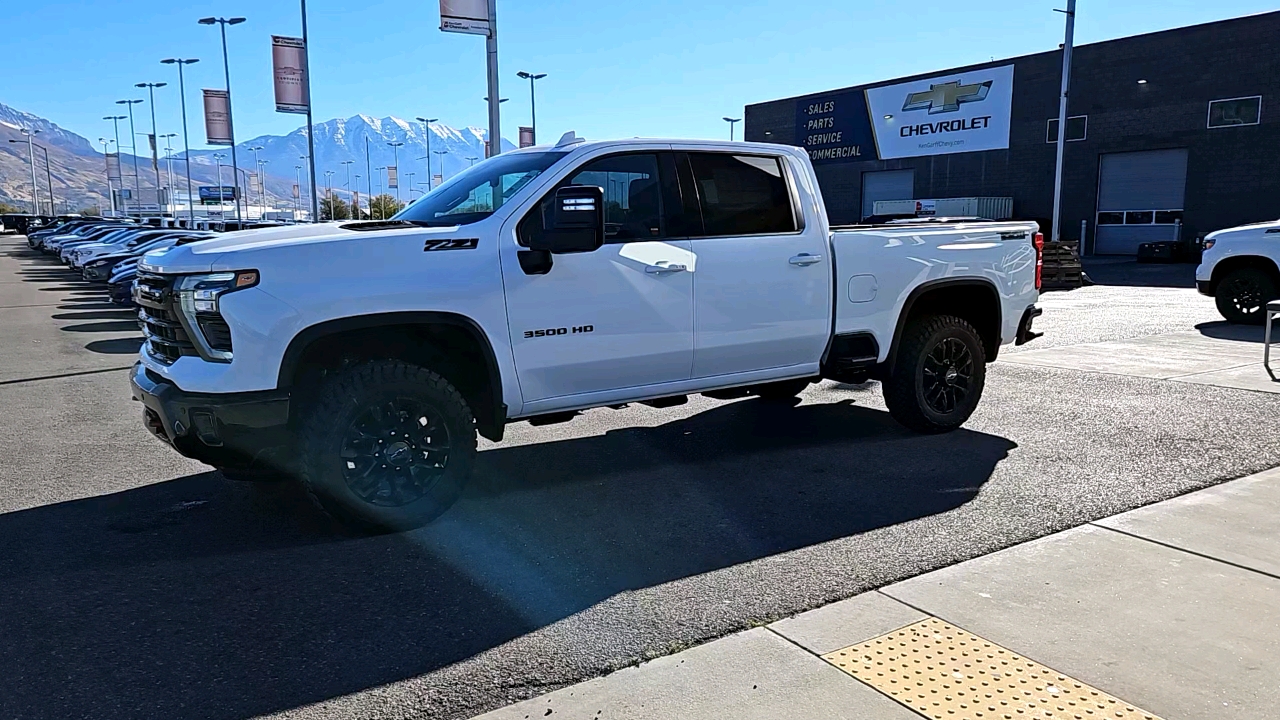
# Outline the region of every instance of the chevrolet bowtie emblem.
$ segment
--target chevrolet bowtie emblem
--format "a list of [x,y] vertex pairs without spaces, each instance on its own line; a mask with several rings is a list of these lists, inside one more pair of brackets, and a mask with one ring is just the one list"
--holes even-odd
[[906,111],[928,109],[929,114],[957,111],[961,103],[982,101],[986,98],[992,85],[992,80],[977,84],[961,85],[958,80],[947,83],[932,85],[928,91],[910,93],[907,97],[902,110]]

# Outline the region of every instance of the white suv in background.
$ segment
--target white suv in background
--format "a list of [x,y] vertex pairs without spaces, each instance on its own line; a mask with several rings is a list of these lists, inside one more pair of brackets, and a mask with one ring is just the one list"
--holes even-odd
[[1206,236],[1202,261],[1196,272],[1197,287],[1200,292],[1214,297],[1219,311],[1228,322],[1244,324],[1263,324],[1265,315],[1264,308],[1268,302],[1280,297],[1280,220],[1219,230]]

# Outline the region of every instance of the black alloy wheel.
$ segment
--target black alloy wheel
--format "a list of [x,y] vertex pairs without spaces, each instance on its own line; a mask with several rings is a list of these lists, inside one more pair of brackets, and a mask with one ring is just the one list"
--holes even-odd
[[1266,304],[1276,297],[1277,291],[1274,281],[1265,271],[1255,268],[1243,268],[1231,272],[1219,282],[1215,295],[1216,305],[1221,315],[1230,322],[1241,324],[1260,324],[1264,322]]
[[343,478],[353,494],[371,505],[386,507],[402,507],[423,498],[447,471],[451,448],[450,434],[439,411],[430,405],[414,398],[398,397],[382,404],[365,408],[348,426],[342,438],[339,456],[343,464]]
[[956,337],[944,337],[937,342],[925,357],[921,381],[924,399],[932,409],[941,414],[951,413],[964,403],[971,386],[974,364],[973,357],[965,343]]

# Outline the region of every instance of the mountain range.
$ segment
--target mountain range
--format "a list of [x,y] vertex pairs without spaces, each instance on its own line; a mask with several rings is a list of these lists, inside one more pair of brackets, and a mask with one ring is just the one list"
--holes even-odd
[[[47,209],[49,183],[59,212],[91,206],[109,208],[104,155],[91,141],[44,118],[0,104],[0,200],[27,209],[31,195],[31,174],[25,128],[36,130],[36,169],[39,199]],[[376,169],[399,163],[400,197],[406,201],[412,198],[409,173],[414,173],[413,181],[422,191],[427,180],[426,149],[427,137],[422,124],[391,117],[377,119],[363,114],[344,119],[338,118],[314,125],[317,189],[322,196],[328,178],[334,191],[344,195],[349,168],[351,183],[362,196],[366,195],[368,168],[373,169],[373,192],[378,194],[380,177],[385,186],[385,173]],[[266,190],[274,203],[290,203],[296,176],[295,165],[306,165],[307,139],[305,126],[283,136],[264,135],[236,144],[238,164],[243,171],[255,170],[257,158],[265,162]],[[448,178],[484,156],[486,131],[477,127],[456,128],[434,122],[430,125],[431,171]],[[191,151],[192,185],[218,185],[216,152],[230,156],[230,148]],[[145,189],[156,185],[149,156],[137,157],[138,186]],[[180,195],[186,189],[181,150],[174,153],[174,182]],[[134,186],[134,156],[123,153],[121,160],[126,187]],[[163,153],[160,162],[160,185],[168,185],[167,168]],[[231,170],[222,168],[223,182],[230,184]],[[503,150],[515,147],[503,138]],[[230,157],[221,160],[224,166],[230,166]],[[383,187],[382,192],[396,193]],[[403,143],[393,148],[389,143]]]

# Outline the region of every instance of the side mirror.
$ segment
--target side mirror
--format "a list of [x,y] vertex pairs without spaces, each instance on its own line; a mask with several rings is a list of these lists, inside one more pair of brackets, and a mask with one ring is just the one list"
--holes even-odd
[[556,254],[586,252],[594,251],[603,245],[605,236],[604,211],[604,190],[597,186],[569,186],[558,189],[554,198],[554,205],[549,217],[543,216],[544,229],[540,237],[531,239],[529,249],[544,251]]

